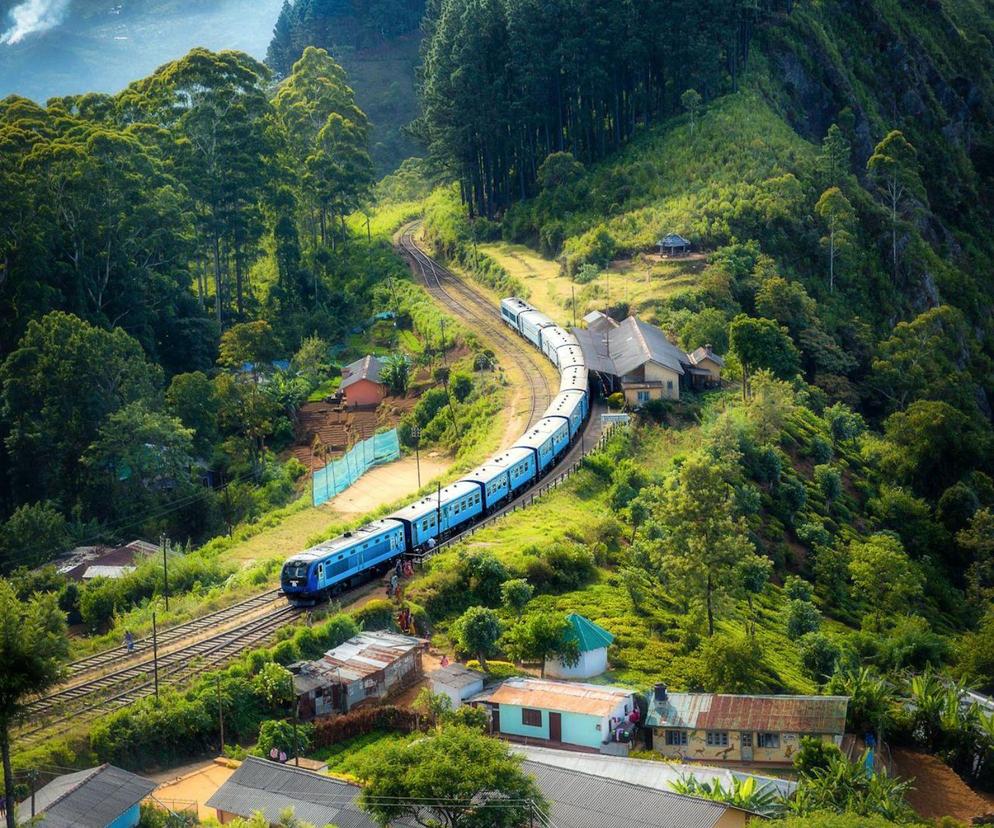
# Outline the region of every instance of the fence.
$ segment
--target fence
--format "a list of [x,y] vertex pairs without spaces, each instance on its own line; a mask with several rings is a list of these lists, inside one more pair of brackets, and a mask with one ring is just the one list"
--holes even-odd
[[400,455],[399,437],[396,428],[375,435],[356,444],[341,457],[332,461],[324,467],[315,471],[312,477],[312,502],[315,506],[323,504],[355,483],[366,471],[375,466],[398,459]]

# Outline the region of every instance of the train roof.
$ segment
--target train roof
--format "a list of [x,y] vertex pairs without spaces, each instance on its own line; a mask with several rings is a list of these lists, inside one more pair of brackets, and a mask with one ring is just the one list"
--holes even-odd
[[379,536],[393,529],[399,528],[395,520],[381,519],[363,525],[352,531],[328,540],[292,556],[287,561],[300,560],[315,560],[365,541]]
[[579,347],[579,343],[575,336],[557,325],[555,328],[546,330],[544,335],[556,349],[569,346]]
[[551,327],[555,326],[555,322],[546,315],[533,308],[519,313],[519,318],[528,315],[532,324],[542,328]]
[[589,377],[587,367],[576,365],[561,369],[561,380],[560,391],[571,390],[587,392],[589,384]]
[[474,483],[461,481],[443,488],[440,493],[432,494],[389,515],[389,519],[405,521],[415,521],[438,510],[443,505],[463,495],[479,492],[478,486]]
[[523,448],[510,448],[486,461],[485,465],[501,467],[506,469],[532,456],[531,450]]
[[585,396],[583,392],[576,390],[566,390],[561,392],[554,398],[545,413],[545,417],[556,416],[565,416],[574,411],[578,403],[583,400]]
[[566,423],[559,417],[545,417],[523,435],[515,445],[515,448],[533,448],[537,447],[543,443],[559,430],[567,427]]
[[585,361],[582,349],[577,345],[570,344],[569,346],[557,348],[557,356],[561,369],[564,370],[575,367],[585,367]]
[[501,305],[506,308],[517,314],[530,310],[535,310],[534,307],[518,297],[508,297],[501,300]]
[[462,478],[461,477],[460,482],[480,483],[486,484],[506,473],[508,466],[487,463],[478,467]]

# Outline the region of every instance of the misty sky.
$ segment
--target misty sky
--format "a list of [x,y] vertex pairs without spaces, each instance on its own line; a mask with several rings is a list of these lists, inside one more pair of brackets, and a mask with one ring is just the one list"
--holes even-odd
[[282,0],[0,0],[0,98],[13,92],[42,102],[50,97],[89,91],[114,92],[195,46],[240,49],[260,58],[264,56]]

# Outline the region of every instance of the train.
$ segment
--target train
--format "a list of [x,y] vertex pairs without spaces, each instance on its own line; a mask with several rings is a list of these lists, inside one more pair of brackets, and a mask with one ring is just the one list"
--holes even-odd
[[500,315],[503,323],[538,349],[560,372],[560,388],[541,418],[513,444],[455,482],[392,513],[286,559],[281,572],[281,590],[291,604],[310,607],[390,569],[400,557],[421,555],[504,506],[523,490],[550,472],[580,435],[591,410],[589,375],[577,337],[517,296],[501,300]]

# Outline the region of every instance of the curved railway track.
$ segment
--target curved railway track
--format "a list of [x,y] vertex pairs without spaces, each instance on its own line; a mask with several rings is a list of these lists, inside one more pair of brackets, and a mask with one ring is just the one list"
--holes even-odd
[[[155,671],[152,638],[136,639],[133,653],[127,653],[121,646],[71,662],[66,682],[49,694],[32,703],[25,712],[24,724],[15,735],[20,742],[30,743],[65,732],[104,713],[118,709],[155,693]],[[292,622],[303,611],[280,602],[279,590],[273,589],[209,614],[158,632],[158,684],[163,687],[180,684],[196,673],[222,665],[244,651],[269,639],[279,628]],[[436,301],[480,331],[520,371],[529,393],[528,427],[538,421],[556,393],[536,353],[507,329],[497,309],[484,297],[422,251],[412,238],[416,223],[403,229],[399,245]],[[531,486],[492,517],[496,518],[521,506],[553,483],[548,481]],[[573,447],[560,464],[564,469],[583,455],[583,441]],[[601,432],[592,415],[584,429],[588,447]],[[461,540],[476,530],[470,529],[440,545],[439,549]]]
[[401,249],[416,267],[426,287],[433,297],[460,318],[476,324],[485,337],[498,344],[505,354],[520,370],[529,388],[530,400],[528,428],[538,421],[558,391],[558,386],[553,389],[544,369],[535,352],[507,329],[495,305],[422,251],[412,237],[419,222],[405,226],[401,233],[399,243]]

